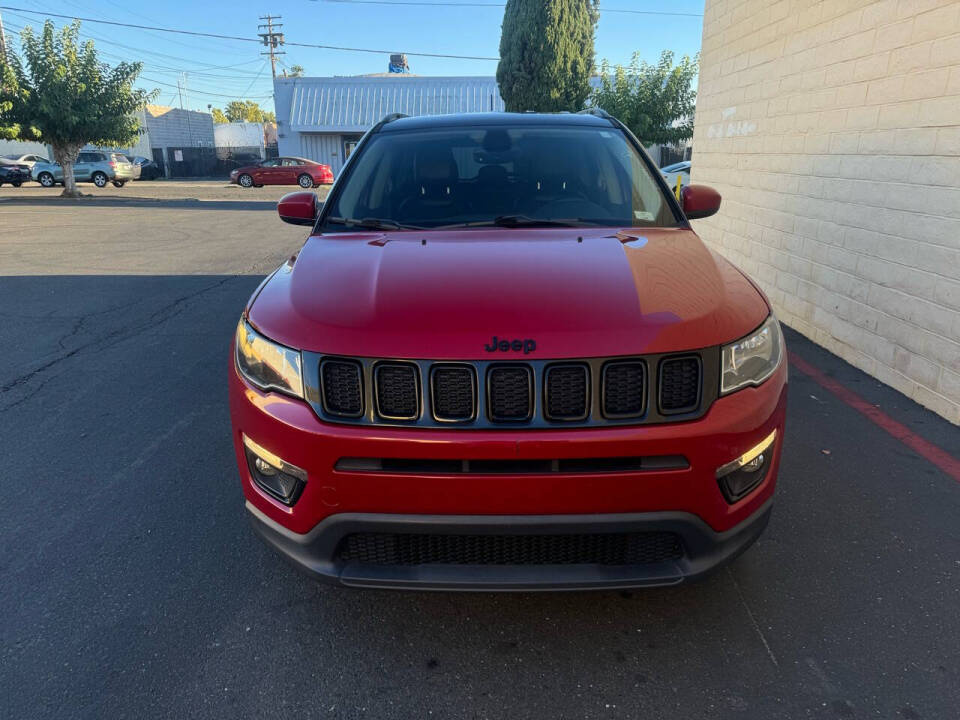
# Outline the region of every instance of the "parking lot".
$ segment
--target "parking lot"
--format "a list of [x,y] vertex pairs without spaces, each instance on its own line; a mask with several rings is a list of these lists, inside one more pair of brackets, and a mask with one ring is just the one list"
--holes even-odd
[[80,186],[95,197],[66,202],[36,185],[0,189],[0,434],[0,542],[0,716],[12,718],[232,717],[509,718],[955,718],[960,702],[960,434],[957,428],[788,330],[791,366],[789,415],[779,490],[770,527],[757,544],[728,568],[689,586],[635,592],[483,595],[355,591],[316,585],[285,564],[253,536],[247,525],[229,433],[226,374],[233,330],[245,302],[262,277],[298,248],[306,232],[278,221],[273,205],[288,188],[239,189],[218,181],[131,183],[124,188]]

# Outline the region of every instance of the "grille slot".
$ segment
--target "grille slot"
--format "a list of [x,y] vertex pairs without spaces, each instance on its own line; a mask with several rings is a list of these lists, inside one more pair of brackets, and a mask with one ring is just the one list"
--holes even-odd
[[603,369],[602,385],[603,389],[603,413],[605,417],[616,418],[636,417],[642,415],[645,407],[646,389],[646,365],[640,361],[616,362],[606,364]]
[[321,362],[320,370],[324,410],[330,414],[348,417],[360,417],[363,413],[362,371],[360,364],[349,360],[325,359]]
[[533,386],[531,369],[526,366],[498,366],[490,369],[488,373],[488,413],[492,421],[524,421],[531,418],[533,407]]
[[463,422],[473,419],[476,413],[476,383],[474,369],[469,366],[441,366],[433,366],[431,373],[432,406],[434,418],[443,421]]
[[375,374],[377,401],[377,412],[383,418],[409,420],[416,419],[419,414],[419,396],[418,369],[416,365],[405,363],[378,364],[375,369]]
[[548,419],[572,421],[585,419],[589,413],[589,376],[587,366],[580,364],[549,365],[546,370],[544,407]]
[[660,410],[666,414],[672,414],[692,411],[699,405],[700,395],[700,361],[698,356],[684,356],[662,360],[660,367]]
[[477,534],[473,535],[384,533],[369,532],[348,534],[340,543],[337,554],[340,561],[376,565],[563,565],[590,564],[613,566],[653,564],[678,560],[685,554],[680,536],[670,532],[599,533],[595,534]]

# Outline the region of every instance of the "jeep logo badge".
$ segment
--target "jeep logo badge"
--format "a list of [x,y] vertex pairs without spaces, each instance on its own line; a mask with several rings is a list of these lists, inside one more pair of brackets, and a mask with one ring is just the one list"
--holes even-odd
[[493,336],[490,343],[484,345],[484,349],[488,352],[506,352],[513,351],[518,352],[522,351],[525,355],[536,350],[536,342],[532,339],[517,339],[511,340],[503,339]]

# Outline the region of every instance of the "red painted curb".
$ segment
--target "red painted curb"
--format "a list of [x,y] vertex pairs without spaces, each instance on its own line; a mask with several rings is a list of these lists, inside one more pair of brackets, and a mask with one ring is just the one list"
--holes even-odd
[[876,425],[939,468],[960,483],[960,460],[941,448],[928,441],[859,396],[836,380],[830,377],[792,352],[788,352],[791,369],[796,369],[809,377],[833,394],[846,404],[860,412]]

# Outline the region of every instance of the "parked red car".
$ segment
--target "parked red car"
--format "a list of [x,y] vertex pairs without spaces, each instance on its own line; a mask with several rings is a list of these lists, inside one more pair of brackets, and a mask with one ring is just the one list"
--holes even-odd
[[298,185],[304,188],[309,188],[325,184],[333,184],[334,178],[330,166],[302,158],[288,157],[279,157],[265,160],[255,165],[244,166],[231,171],[230,182],[246,188],[267,185]]
[[703,245],[688,222],[718,212],[721,197],[707,186],[688,185],[679,204],[636,138],[617,120],[595,110],[584,114],[490,114],[385,119],[368,133],[324,205],[311,193],[290,193],[277,206],[281,219],[313,228],[300,251],[262,282],[243,312],[231,351],[229,377],[233,439],[248,515],[259,535],[302,569],[325,581],[361,587],[517,590],[607,588],[677,584],[735,558],[758,537],[768,522],[782,448],[787,392],[786,352],[780,328],[764,295],[741,271]]

